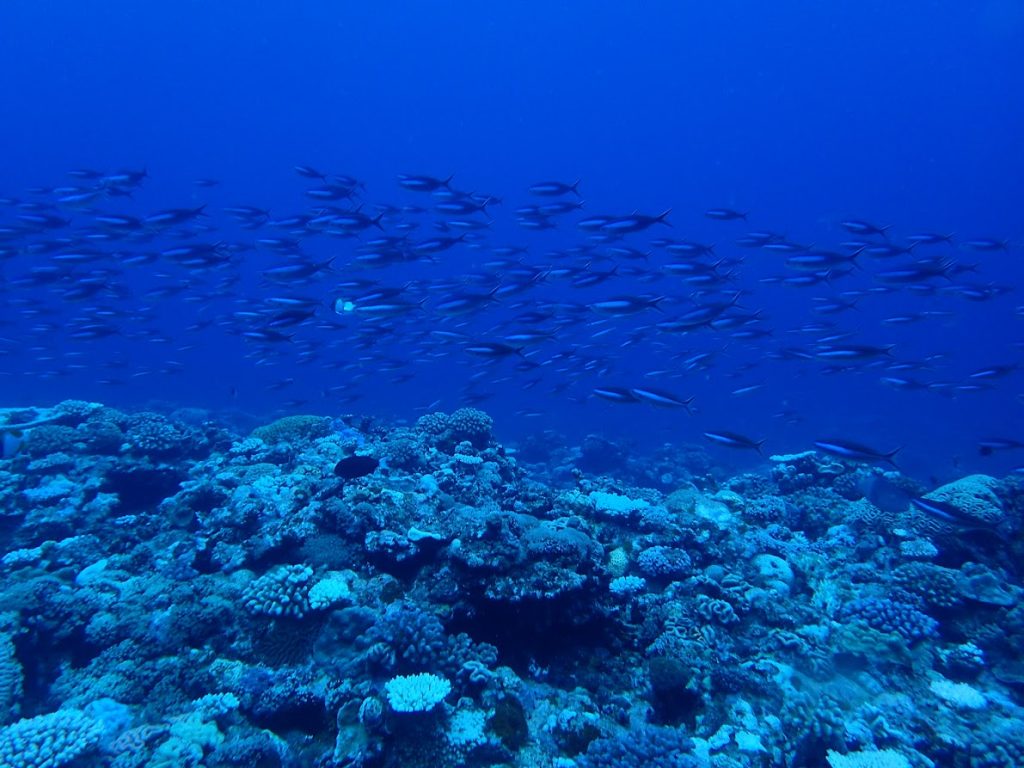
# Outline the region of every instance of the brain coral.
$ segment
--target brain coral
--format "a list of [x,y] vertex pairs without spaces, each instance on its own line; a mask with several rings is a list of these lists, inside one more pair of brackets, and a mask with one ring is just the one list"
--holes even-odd
[[977,474],[965,477],[940,487],[924,496],[928,499],[944,502],[955,506],[969,518],[977,520],[983,524],[992,525],[1000,522],[1004,514],[1003,506],[996,492],[999,483],[996,479],[986,475]]
[[312,415],[294,415],[279,419],[269,424],[258,427],[252,431],[251,436],[263,440],[266,444],[283,443],[293,443],[313,440],[328,435],[331,431],[329,418]]

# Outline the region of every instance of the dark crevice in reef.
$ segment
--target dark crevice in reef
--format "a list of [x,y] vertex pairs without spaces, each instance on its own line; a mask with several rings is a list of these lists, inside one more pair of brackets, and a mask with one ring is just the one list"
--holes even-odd
[[117,494],[119,501],[117,512],[121,514],[131,514],[151,509],[168,497],[172,496],[179,490],[180,484],[187,476],[182,472],[167,468],[132,468],[123,470],[115,469],[106,474],[101,492]]
[[490,643],[498,649],[500,661],[521,673],[526,673],[532,665],[549,666],[571,657],[577,659],[605,648],[619,645],[616,626],[599,616],[575,623],[567,619],[571,614],[569,606],[559,603],[544,603],[537,601],[525,601],[513,606],[505,604],[478,604],[472,617],[456,616],[447,628],[451,634],[464,632],[478,642]]
[[333,716],[327,712],[324,700],[307,693],[294,694],[290,696],[275,695],[278,692],[269,692],[256,702],[250,715],[254,724],[278,734],[287,734],[291,732],[301,733],[310,736],[315,736],[325,731],[333,725]]

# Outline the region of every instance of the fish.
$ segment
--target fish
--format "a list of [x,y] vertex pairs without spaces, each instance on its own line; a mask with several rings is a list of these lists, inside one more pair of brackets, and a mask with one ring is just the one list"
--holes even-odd
[[708,255],[713,255],[715,246],[697,242],[687,241],[675,241],[666,243],[665,248],[672,254],[678,256],[696,257]]
[[[233,187],[233,180],[188,170],[184,195],[139,169],[81,168],[47,186],[24,189],[0,199],[0,247],[7,312],[0,318],[5,381],[81,382],[87,367],[107,386],[228,366],[253,375],[255,391],[284,380],[294,401],[395,396],[443,384],[464,401],[509,403],[524,413],[631,403],[640,428],[671,428],[651,417],[654,409],[695,410],[725,422],[732,409],[758,405],[782,378],[815,387],[809,406],[835,408],[854,389],[883,404],[891,397],[905,410],[938,394],[936,407],[1016,405],[1020,343],[980,361],[951,343],[945,357],[903,358],[932,339],[949,337],[962,321],[976,321],[1014,287],[1002,249],[1017,250],[1015,241],[954,237],[940,223],[933,232],[850,219],[830,232],[812,219],[792,215],[716,243],[715,230],[746,217],[746,209],[690,205],[676,216],[641,211],[651,196],[621,188],[614,199],[583,198],[579,185],[564,179],[521,188],[505,210],[500,189],[472,193],[458,188],[452,176],[388,175],[380,186],[303,164],[272,205]],[[1012,450],[1013,442],[965,432],[960,440],[983,455]],[[796,400],[765,412],[762,419],[806,420]],[[859,335],[872,323],[886,329],[874,338]],[[122,372],[136,356],[140,362],[137,377]],[[677,216],[682,236],[661,227]],[[194,179],[218,179],[219,185],[192,184]]]
[[865,236],[879,235],[884,236],[891,226],[878,226],[862,220],[846,220],[839,223],[841,226],[849,232],[856,235],[867,235]]
[[814,273],[848,267],[854,265],[858,256],[864,251],[862,249],[846,254],[829,251],[809,251],[796,253],[787,257],[784,262],[785,266],[792,269]]
[[567,200],[542,205],[537,208],[537,214],[544,217],[563,215],[583,208],[584,204],[583,200]]
[[244,331],[240,334],[245,338],[255,342],[276,344],[279,343],[290,343],[294,341],[294,335],[287,335],[272,329],[263,329],[259,330]]
[[463,349],[469,354],[482,358],[493,359],[500,359],[515,355],[523,356],[522,348],[503,343],[497,342],[478,341],[464,345]]
[[570,184],[557,181],[546,181],[535,183],[529,187],[529,193],[540,196],[559,196],[571,193],[577,196],[580,194],[578,189],[580,182],[579,178],[576,181]]
[[294,170],[299,176],[310,179],[326,180],[327,176],[326,174],[310,166],[299,165],[294,166]]
[[976,517],[967,515],[962,508],[950,502],[922,497],[916,497],[909,500],[913,508],[924,513],[933,521],[956,532],[981,531],[994,533],[998,526],[984,521]]
[[906,238],[909,242],[921,245],[929,245],[952,244],[954,235],[951,233],[947,234],[933,233],[920,233],[911,235]]
[[654,217],[635,213],[627,216],[613,217],[607,221],[600,227],[600,231],[617,236],[643,231],[656,224],[671,226],[666,217],[672,212],[668,209]]
[[731,394],[735,396],[741,396],[753,393],[763,388],[765,384],[752,384],[754,385],[749,385],[732,390]]
[[1006,251],[1009,249],[1009,241],[1004,239],[1003,240],[991,238],[979,238],[962,242],[963,246],[975,251],[985,252]]
[[354,455],[342,459],[337,462],[334,467],[334,474],[344,480],[353,480],[373,474],[380,467],[380,461],[375,457],[367,455]]
[[331,258],[322,262],[302,261],[277,266],[266,269],[260,273],[264,279],[278,283],[299,283],[308,281],[315,276],[331,269],[335,258]]
[[640,402],[640,399],[629,388],[600,386],[592,388],[592,393],[597,397],[606,401],[619,404],[630,404]]
[[431,255],[443,252],[451,248],[457,244],[465,241],[466,235],[464,234],[457,237],[440,237],[428,239],[415,244],[412,249],[414,254],[419,255]]
[[422,192],[433,192],[440,189],[450,189],[450,185],[455,175],[450,175],[446,178],[437,178],[429,176],[419,175],[400,174],[398,177],[398,182],[401,187],[408,190]]
[[1008,364],[998,364],[978,369],[968,374],[968,378],[976,380],[987,380],[1005,377],[1018,370],[1020,364],[1014,363]]
[[714,208],[705,210],[704,215],[708,218],[722,221],[747,220],[749,212],[742,212],[727,208]]
[[888,452],[882,452],[866,446],[846,440],[834,439],[815,440],[813,446],[824,453],[850,461],[869,463],[884,462],[896,467],[895,456],[901,450],[901,446]]
[[1007,438],[987,438],[978,442],[978,451],[981,456],[990,456],[997,451],[1004,451],[1015,450],[1024,448],[1024,441]]
[[144,227],[153,228],[163,228],[177,226],[192,221],[198,217],[205,215],[206,204],[193,208],[178,208],[162,210],[146,216],[141,220]]
[[638,401],[648,403],[659,407],[670,408],[682,408],[691,414],[691,406],[695,398],[694,396],[683,398],[663,390],[644,387],[634,387],[629,389],[629,393]]
[[705,438],[715,444],[731,448],[749,450],[755,450],[759,455],[763,455],[762,447],[766,439],[756,440],[738,433],[722,431],[707,431],[703,433]]
[[446,316],[453,316],[478,311],[495,301],[497,292],[500,286],[497,286],[489,292],[484,294],[465,292],[461,292],[442,298],[433,305],[434,311]]
[[618,317],[636,314],[647,309],[658,309],[660,304],[667,297],[661,296],[619,296],[588,304],[589,308],[594,312],[604,315]]
[[855,363],[873,360],[883,357],[890,357],[894,345],[879,346],[875,345],[844,345],[826,344],[818,347],[813,354],[817,359],[831,362],[844,363]]

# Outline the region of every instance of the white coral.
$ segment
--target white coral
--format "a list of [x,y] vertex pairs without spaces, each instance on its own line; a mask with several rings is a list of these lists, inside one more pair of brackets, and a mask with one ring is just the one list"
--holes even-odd
[[447,679],[427,672],[408,676],[398,676],[388,681],[385,686],[388,703],[395,712],[404,713],[429,712],[451,692],[451,684]]
[[619,494],[600,491],[594,491],[589,494],[590,500],[594,503],[596,511],[612,517],[626,516],[633,512],[648,509],[651,505],[646,500],[629,498]]
[[902,754],[893,750],[869,750],[854,752],[843,755],[831,750],[827,754],[827,762],[831,768],[910,768],[909,760]]
[[351,589],[344,575],[339,572],[330,572],[327,576],[316,583],[310,590],[308,596],[310,607],[315,610],[323,610],[331,607],[339,603],[351,601]]

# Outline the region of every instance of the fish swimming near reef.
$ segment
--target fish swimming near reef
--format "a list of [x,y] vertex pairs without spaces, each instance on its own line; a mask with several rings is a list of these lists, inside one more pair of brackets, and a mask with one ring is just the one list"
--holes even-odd
[[872,505],[885,512],[891,514],[904,513],[914,495],[899,484],[889,479],[884,475],[880,473],[865,477],[858,482],[858,488]]
[[[1012,290],[1011,280],[995,281],[1001,239],[952,241],[941,229],[912,235],[859,217],[842,220],[840,240],[816,229],[787,235],[800,220],[757,226],[735,239],[725,235],[746,218],[746,208],[689,206],[678,214],[686,236],[670,237],[669,204],[625,195],[584,200],[574,179],[549,177],[521,190],[507,213],[495,193],[460,189],[451,174],[389,176],[387,189],[375,190],[353,177],[299,164],[299,208],[271,211],[270,201],[225,199],[232,181],[205,174],[191,190],[218,189],[209,201],[167,196],[144,171],[73,168],[73,184],[28,188],[22,196],[0,197],[0,258],[10,299],[0,343],[6,371],[50,382],[69,382],[93,368],[120,368],[164,345],[166,354],[141,361],[131,380],[156,380],[168,370],[184,378],[216,372],[235,376],[235,362],[253,373],[250,391],[278,392],[273,382],[291,379],[286,408],[320,397],[337,401],[336,376],[345,375],[347,399],[419,396],[419,384],[451,383],[446,392],[469,403],[482,396],[478,382],[493,382],[485,396],[531,412],[543,410],[573,422],[570,409],[634,405],[639,431],[668,429],[672,419],[651,417],[652,408],[687,413],[694,394],[712,423],[741,424],[732,410],[736,396],[772,394],[775,375],[822,376],[809,405],[828,397],[846,403],[859,375],[883,382],[909,413],[928,397],[1019,397],[1021,341],[980,361],[952,354],[907,360],[900,350],[917,348],[914,335],[941,334],[971,308],[953,302],[987,302]],[[839,440],[817,449],[851,461],[892,464],[893,454]],[[1000,457],[1022,445],[1014,434],[969,436],[979,454]],[[865,334],[857,313],[876,311],[900,338]],[[730,440],[731,433],[713,433],[716,445],[753,450],[756,441]],[[506,224],[529,230],[520,242],[494,241]],[[103,373],[93,382],[106,388],[129,380]],[[158,361],[171,353],[186,358],[165,366]],[[978,265],[959,261],[966,252],[978,253]],[[912,308],[918,297],[929,297],[929,310]],[[974,283],[960,283],[965,272],[978,276]]]
[[730,432],[703,432],[704,436],[713,443],[731,448],[756,450],[759,454],[763,455],[762,447],[765,441],[764,439],[759,440],[755,440],[746,436]]
[[1024,442],[1008,438],[990,438],[979,441],[978,446],[978,451],[981,456],[989,456],[998,451],[1012,450],[1024,448]]
[[352,480],[372,474],[380,466],[380,460],[372,456],[362,455],[355,455],[339,460],[334,467],[334,474],[339,477],[345,480]]
[[867,463],[884,462],[888,463],[895,467],[896,465],[894,458],[901,448],[897,448],[888,452],[882,452],[860,444],[848,441],[827,439],[814,441],[815,448],[827,454],[850,461]]
[[953,535],[969,533],[980,533],[1002,538],[1001,523],[984,520],[974,515],[970,515],[962,508],[950,502],[922,497],[909,500],[913,509],[923,514],[923,522],[930,533],[941,535]]

